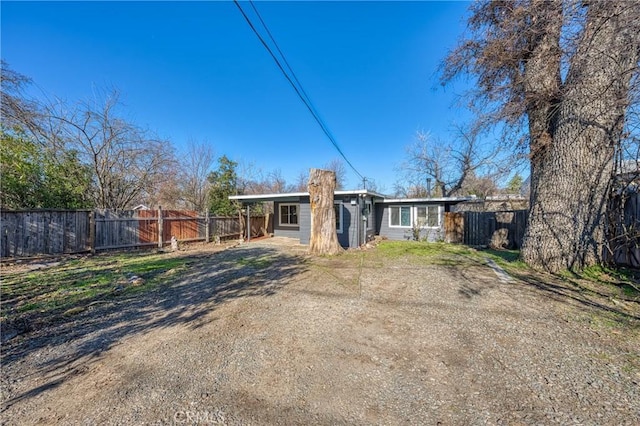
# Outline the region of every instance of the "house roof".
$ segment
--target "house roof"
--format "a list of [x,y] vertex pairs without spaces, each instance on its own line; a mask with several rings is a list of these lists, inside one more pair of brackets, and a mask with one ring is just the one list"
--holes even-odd
[[[293,193],[285,193],[263,194],[239,195],[231,196],[227,197],[231,200],[235,200],[247,202],[281,201],[293,200],[302,197],[308,197],[310,192],[295,192]],[[334,191],[334,196],[349,196],[366,195],[378,198],[383,199],[384,195],[364,189],[357,190],[338,190]]]
[[[353,196],[364,195],[379,199],[379,202],[396,204],[401,203],[456,203],[473,200],[476,197],[447,197],[425,198],[387,198],[382,194],[364,189],[357,190],[338,190],[334,191],[334,196]],[[231,200],[236,200],[246,202],[284,201],[292,201],[302,197],[308,197],[310,192],[295,192],[293,193],[255,194],[247,195],[237,195],[227,197]]]
[[444,197],[422,198],[397,198],[393,199],[389,198],[384,198],[381,202],[388,204],[418,203],[457,203],[474,200],[476,199],[475,195],[474,197]]

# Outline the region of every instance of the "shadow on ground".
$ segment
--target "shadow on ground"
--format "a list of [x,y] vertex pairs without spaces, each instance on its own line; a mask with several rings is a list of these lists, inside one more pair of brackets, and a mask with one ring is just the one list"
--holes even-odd
[[[640,321],[640,315],[637,311],[640,304],[638,301],[631,301],[632,309],[624,309],[620,302],[616,303],[613,296],[599,292],[595,290],[582,287],[571,281],[562,280],[556,277],[549,275],[541,275],[533,273],[517,273],[512,275],[517,279],[519,283],[525,283],[542,294],[543,296],[559,302],[580,306],[593,309],[597,312],[606,315],[611,319],[616,321],[635,322]],[[636,325],[640,326],[640,322]]]
[[220,305],[233,299],[255,297],[267,297],[276,293],[295,276],[308,269],[303,257],[287,254],[275,248],[254,246],[237,248],[213,254],[183,254],[191,261],[188,270],[175,277],[173,283],[128,297],[116,297],[105,302],[93,305],[85,311],[66,320],[62,320],[11,340],[2,345],[2,369],[7,370],[37,349],[63,347],[62,356],[44,361],[30,374],[41,378],[41,386],[13,395],[4,388],[3,397],[10,396],[3,404],[2,412],[18,401],[36,396],[63,383],[70,378],[88,370],[91,362],[98,359],[102,353],[126,337],[179,324],[194,328],[202,327],[207,321],[206,316]]

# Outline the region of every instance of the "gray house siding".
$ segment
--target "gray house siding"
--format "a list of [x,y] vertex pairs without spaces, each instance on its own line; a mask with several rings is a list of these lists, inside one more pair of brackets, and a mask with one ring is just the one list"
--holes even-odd
[[304,197],[300,199],[300,244],[309,244],[310,240],[311,216],[310,206],[310,202],[309,197]]
[[301,236],[300,226],[303,215],[302,215],[301,211],[298,211],[298,218],[299,226],[295,227],[289,226],[284,226],[280,225],[280,216],[279,218],[280,206],[282,204],[298,204],[298,201],[285,201],[281,202],[274,202],[274,213],[273,230],[274,236],[286,237],[293,238],[300,238]]
[[[341,203],[343,224],[342,233],[337,233],[338,240],[342,247],[349,248],[351,240],[355,245],[355,240],[352,240],[350,236],[353,232],[353,226],[351,225],[352,215],[347,204],[336,198],[335,203]],[[300,240],[301,244],[309,244],[310,240],[311,216],[309,197],[302,200],[300,204]]]
[[376,226],[376,215],[377,217],[376,209],[376,205],[372,199],[373,198],[367,198],[367,202],[371,203],[371,212],[368,218],[366,229],[366,242],[370,241],[375,237],[376,233],[376,229],[378,229]]
[[339,242],[344,247],[358,247],[357,230],[357,205],[351,205],[350,200],[342,203],[343,213],[343,226],[342,233],[338,235]]
[[379,230],[378,235],[388,238],[390,240],[407,240],[409,236],[410,228],[403,228],[389,227],[389,206],[384,204],[379,204],[375,207],[378,213],[377,216],[377,226]]
[[[391,227],[389,223],[390,207],[398,205],[407,206],[413,208],[417,206],[435,205],[432,203],[423,203],[403,204],[378,204],[376,207],[377,219],[376,224],[379,236],[388,238],[390,240],[409,240],[413,239],[412,231],[412,227]],[[420,238],[432,242],[436,241],[444,235],[444,222],[443,213],[444,209],[442,204],[438,204],[439,208],[440,226],[436,228],[430,228],[422,229],[420,233]]]
[[[462,197],[456,198],[447,197],[439,198],[392,199],[386,198],[382,195],[364,190],[355,191],[338,191],[333,200],[341,205],[341,231],[337,235],[339,243],[345,248],[356,247],[372,239],[377,235],[392,240],[409,240],[413,238],[413,230],[411,226],[390,226],[389,221],[392,206],[403,206],[411,209],[411,220],[415,220],[416,214],[424,215],[423,211],[417,207],[438,206],[438,226],[421,229],[420,237],[429,241],[441,240],[444,236],[444,212],[450,211],[452,206],[470,199]],[[303,244],[309,244],[311,223],[310,201],[308,193],[298,193],[237,196],[229,197],[249,203],[273,201],[275,210],[274,219],[274,235],[296,238]],[[288,226],[280,224],[280,207],[284,204],[298,204],[298,226]],[[431,215],[435,212],[431,209],[427,209],[427,219],[432,224]],[[367,221],[363,220],[363,214],[367,214]],[[366,209],[370,205],[372,209]]]

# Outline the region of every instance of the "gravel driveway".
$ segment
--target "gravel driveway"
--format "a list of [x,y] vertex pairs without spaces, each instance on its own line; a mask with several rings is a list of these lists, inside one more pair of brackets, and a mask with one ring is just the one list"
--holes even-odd
[[172,286],[141,295],[134,300],[93,306],[75,319],[10,341],[3,346],[2,385],[2,423],[10,424],[388,424],[640,424],[640,340],[638,329],[628,323],[623,327],[596,308],[555,297],[537,287],[518,281],[500,280],[491,268],[474,263],[451,261],[428,264],[410,256],[389,259],[375,249],[331,258],[310,258],[301,247],[280,247],[268,241],[247,244],[219,253],[199,253],[189,273],[177,278]]

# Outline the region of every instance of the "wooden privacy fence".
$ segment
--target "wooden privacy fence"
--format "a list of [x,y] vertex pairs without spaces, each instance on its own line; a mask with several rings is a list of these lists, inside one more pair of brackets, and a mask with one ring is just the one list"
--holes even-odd
[[12,211],[0,210],[0,257],[13,257],[32,256],[42,254],[57,254],[82,252],[90,250],[90,218],[93,211],[85,210],[48,210],[26,211]]
[[488,246],[496,248],[520,248],[523,240],[527,217],[527,210],[516,210],[512,211],[486,212],[445,212],[445,241],[453,243],[461,243],[472,246]]
[[610,229],[609,242],[609,251],[605,252],[605,259],[611,261],[616,264],[630,266],[636,268],[640,268],[640,193],[636,191],[622,191],[613,198],[611,209],[617,213],[610,218],[609,229]]
[[[240,237],[246,228],[246,217],[217,217],[201,216],[191,210],[149,210],[112,211],[108,210],[61,210],[1,211],[0,233],[1,239],[0,254],[2,258],[75,253],[100,250],[150,247],[154,246],[161,247],[171,242],[172,236],[181,242],[221,240]],[[265,216],[253,216],[251,220],[251,236],[258,236],[268,227]]]

